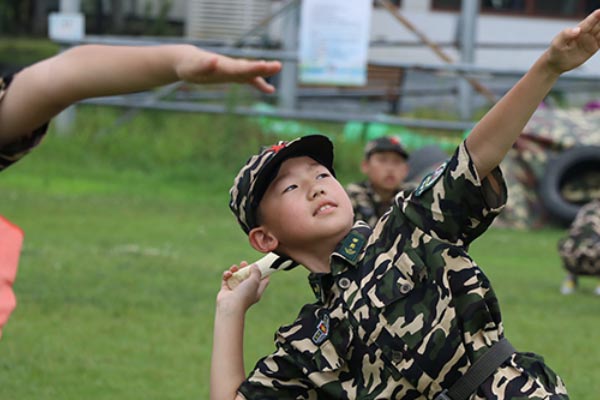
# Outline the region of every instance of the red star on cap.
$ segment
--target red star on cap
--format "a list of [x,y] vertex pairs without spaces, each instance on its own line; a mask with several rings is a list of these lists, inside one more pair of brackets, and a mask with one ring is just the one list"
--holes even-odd
[[276,153],[280,151],[281,149],[285,148],[285,144],[276,144],[271,146],[270,150]]
[[395,137],[391,137],[390,140],[391,143],[395,145],[399,144],[399,140]]

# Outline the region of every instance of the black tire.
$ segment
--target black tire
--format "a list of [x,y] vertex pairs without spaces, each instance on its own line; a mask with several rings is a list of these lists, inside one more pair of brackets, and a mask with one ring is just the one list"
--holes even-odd
[[405,180],[407,181],[411,181],[415,178],[423,175],[436,167],[449,158],[449,155],[442,150],[438,145],[428,145],[410,153],[408,162],[409,168],[408,174]]
[[600,173],[600,146],[577,146],[564,151],[548,161],[545,167],[544,173],[539,183],[538,194],[547,212],[560,223],[566,226],[570,224],[574,219],[581,206],[592,199],[579,203],[574,203],[570,202],[563,197],[561,190],[565,183],[576,176],[585,172]]

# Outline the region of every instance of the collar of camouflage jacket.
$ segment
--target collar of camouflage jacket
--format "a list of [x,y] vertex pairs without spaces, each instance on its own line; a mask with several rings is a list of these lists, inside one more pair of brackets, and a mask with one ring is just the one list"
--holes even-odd
[[362,221],[357,221],[351,230],[340,243],[339,242],[331,257],[331,272],[324,274],[311,273],[309,276],[309,282],[314,293],[317,299],[321,301],[326,297],[325,294],[328,293],[333,283],[333,277],[343,273],[350,267],[356,267],[358,263],[362,258],[368,239],[372,232],[372,228]]

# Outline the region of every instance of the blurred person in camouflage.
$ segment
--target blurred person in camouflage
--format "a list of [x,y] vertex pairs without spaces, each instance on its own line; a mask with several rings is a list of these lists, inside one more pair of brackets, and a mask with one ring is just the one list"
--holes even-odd
[[[569,228],[567,236],[561,239],[558,244],[559,253],[562,261],[563,266],[568,273],[561,287],[561,293],[567,295],[573,293],[578,285],[578,280],[580,276],[589,276],[600,277],[600,199],[588,203],[581,208],[577,214],[575,219]],[[600,296],[600,281],[593,290],[596,295]]]
[[[415,191],[398,193],[391,208],[372,228],[361,221],[354,223],[351,201],[333,171],[333,144],[324,136],[312,135],[266,147],[249,159],[237,175],[230,192],[230,206],[252,247],[263,253],[276,252],[307,268],[316,301],[303,307],[294,322],[279,329],[275,337],[276,350],[259,361],[248,377],[245,372],[243,354],[244,321],[247,311],[263,294],[269,279],[262,280],[257,265],[237,264],[224,271],[216,303],[211,374],[211,399],[423,399],[442,400],[525,399],[554,400],[569,399],[563,381],[535,354],[516,351],[506,338],[498,300],[487,277],[468,253],[469,245],[487,229],[506,203],[506,187],[499,165],[536,108],[564,72],[575,69],[600,49],[600,10],[595,11],[574,28],[563,30],[514,87],[481,119],[449,160],[423,179]],[[250,268],[250,277],[233,289],[227,284],[232,275],[243,267]]]
[[593,200],[600,189],[599,170],[600,156],[590,156],[600,145],[600,111],[588,111],[574,108],[564,109],[540,107],[536,111],[518,139],[501,164],[508,187],[509,196],[506,208],[494,223],[497,226],[525,229],[540,228],[549,224],[555,224],[567,226],[572,222],[580,205]]
[[361,163],[361,170],[368,180],[347,185],[346,190],[351,200],[356,221],[361,220],[373,227],[381,216],[391,207],[395,195],[401,190],[414,189],[414,185],[406,186],[404,181],[409,171],[408,159],[409,155],[396,136],[385,136],[369,141],[366,145],[364,151],[364,157]]
[[[50,120],[69,105],[86,98],[129,93],[145,90],[178,81],[200,84],[235,82],[249,84],[266,93],[272,93],[275,89],[263,79],[276,73],[282,68],[280,62],[252,61],[232,58],[203,50],[191,45],[174,44],[155,46],[122,46],[88,45],[76,46],[55,56],[33,64],[12,75],[0,77],[0,172],[17,161],[38,145],[46,133]],[[16,273],[16,263],[5,263],[6,259],[0,253],[0,310],[0,333],[14,307],[14,296],[12,286]]]

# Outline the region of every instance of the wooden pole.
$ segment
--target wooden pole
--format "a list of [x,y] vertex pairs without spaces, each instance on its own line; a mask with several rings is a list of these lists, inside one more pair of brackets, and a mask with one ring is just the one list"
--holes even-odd
[[[441,59],[447,63],[453,64],[454,60],[441,49],[442,48],[432,41],[406,18],[400,14],[396,7],[388,0],[376,0],[381,5],[401,23],[412,32],[424,43],[431,48],[434,53]],[[495,95],[487,88],[474,78],[470,77],[464,77],[472,86],[475,90],[487,98],[490,102],[495,103],[497,99]]]

